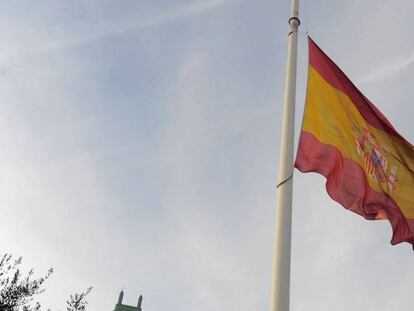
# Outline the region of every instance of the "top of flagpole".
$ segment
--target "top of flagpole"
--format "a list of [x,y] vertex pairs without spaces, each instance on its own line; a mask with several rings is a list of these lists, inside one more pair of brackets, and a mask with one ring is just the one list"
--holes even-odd
[[291,4],[291,13],[292,17],[294,17],[298,18],[299,16],[299,1],[297,0],[293,0]]
[[[292,0],[291,7],[291,15],[288,21],[290,28],[291,26],[291,31],[297,31],[298,28],[300,24],[299,13],[299,1],[297,0]],[[294,22],[296,23],[291,23]]]

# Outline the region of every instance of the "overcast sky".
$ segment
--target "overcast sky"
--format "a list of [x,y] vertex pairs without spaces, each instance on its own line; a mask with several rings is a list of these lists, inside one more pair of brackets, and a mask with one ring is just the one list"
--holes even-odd
[[[1,251],[24,257],[26,267],[33,267],[39,275],[52,265],[56,271],[42,298],[44,306],[63,311],[68,294],[93,286],[89,311],[112,311],[120,289],[125,288],[125,303],[136,304],[139,292],[144,294],[144,311],[229,311],[269,310],[271,271],[281,116],[287,44],[289,0],[145,0],[19,1],[0,2],[0,239]],[[390,246],[391,228],[387,222],[369,222],[347,211],[327,197],[322,176],[294,173],[294,207],[291,309],[328,311],[413,310],[414,253],[408,244]],[[384,113],[409,141],[414,142],[413,114],[414,37],[412,0],[313,0],[301,5],[302,31],[309,30],[314,39]],[[299,130],[303,108],[307,63],[306,35],[300,34],[296,126]]]

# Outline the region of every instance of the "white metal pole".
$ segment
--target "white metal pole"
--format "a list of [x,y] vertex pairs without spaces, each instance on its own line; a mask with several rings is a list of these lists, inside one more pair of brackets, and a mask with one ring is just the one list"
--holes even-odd
[[299,17],[299,0],[292,0],[291,9],[291,16],[289,20],[288,51],[283,117],[280,154],[279,175],[279,182],[277,188],[276,217],[275,248],[274,246],[273,270],[271,300],[271,311],[289,311],[290,295],[290,272],[291,250],[292,201],[293,172],[294,142],[294,122],[296,90],[297,54],[298,28],[300,24]]

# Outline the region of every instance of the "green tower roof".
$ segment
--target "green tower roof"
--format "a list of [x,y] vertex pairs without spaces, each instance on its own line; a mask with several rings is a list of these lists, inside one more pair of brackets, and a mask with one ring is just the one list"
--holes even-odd
[[114,311],[142,311],[142,299],[143,301],[142,295],[139,296],[137,306],[131,306],[122,304],[124,293],[122,290],[119,295],[118,301],[116,305],[115,306]]

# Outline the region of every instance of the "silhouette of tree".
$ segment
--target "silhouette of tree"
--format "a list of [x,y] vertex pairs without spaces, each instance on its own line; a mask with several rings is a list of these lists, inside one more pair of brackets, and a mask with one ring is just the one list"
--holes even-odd
[[89,287],[86,291],[80,294],[75,293],[74,295],[70,295],[69,299],[67,302],[67,311],[84,311],[88,303],[85,297],[89,294],[93,287]]
[[[41,311],[41,306],[39,302],[35,301],[35,297],[45,291],[44,284],[47,279],[53,274],[54,270],[51,267],[44,276],[35,279],[33,268],[23,275],[20,268],[23,261],[21,257],[14,259],[12,255],[6,254],[1,257],[0,264],[0,311]],[[87,303],[86,297],[90,292],[92,288],[91,287],[81,294],[75,294],[70,296],[67,302],[67,311],[85,311]]]

